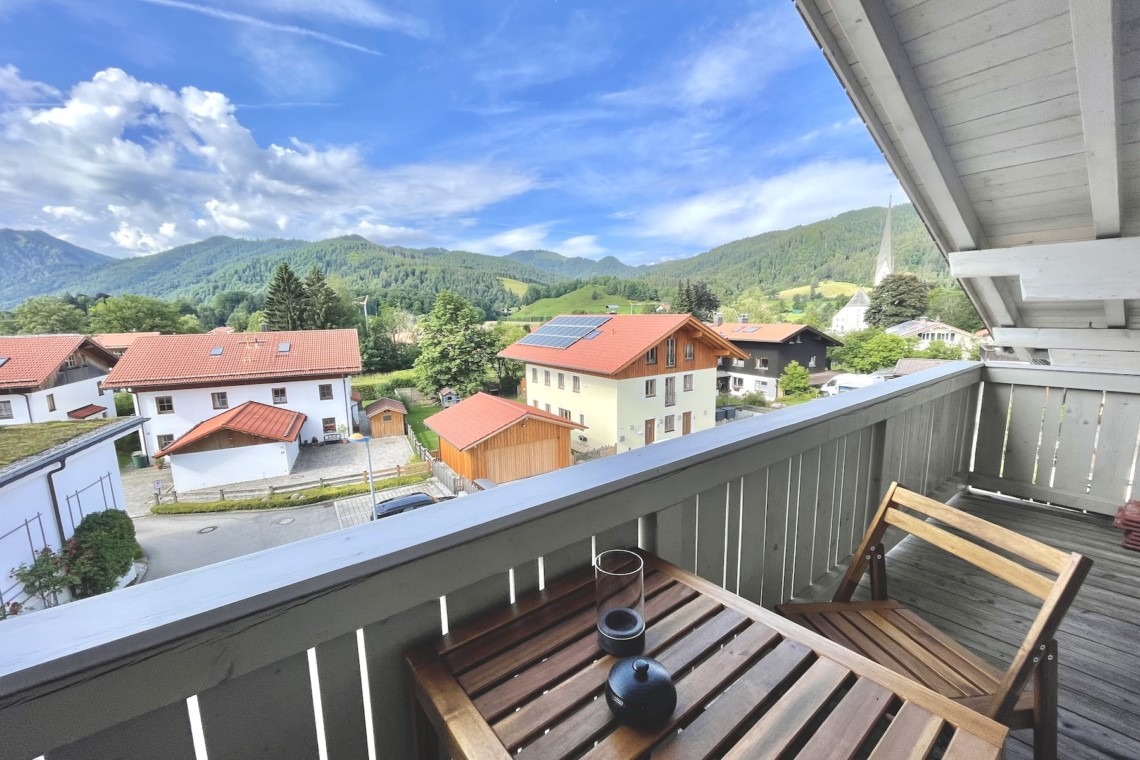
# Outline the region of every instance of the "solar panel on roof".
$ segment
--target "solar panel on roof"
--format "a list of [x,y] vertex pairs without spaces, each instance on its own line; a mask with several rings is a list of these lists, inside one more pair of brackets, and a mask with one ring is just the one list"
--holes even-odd
[[568,348],[579,340],[585,337],[595,337],[599,333],[596,328],[608,321],[610,316],[567,316],[554,318],[520,340],[519,344],[562,349]]

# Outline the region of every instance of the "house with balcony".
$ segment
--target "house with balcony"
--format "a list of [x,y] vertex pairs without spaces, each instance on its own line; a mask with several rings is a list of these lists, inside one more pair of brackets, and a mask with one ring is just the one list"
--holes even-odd
[[[1035,681],[1057,676],[1057,744],[1050,751],[1017,726],[997,749],[1009,759],[1139,757],[1140,664],[1134,644],[1140,605],[1140,554],[1121,547],[1110,516],[1135,494],[1136,441],[1140,438],[1140,276],[1140,192],[1134,110],[1140,83],[1136,36],[1140,4],[1052,0],[885,2],[797,0],[794,6],[999,345],[1022,362],[948,362],[908,376],[557,471],[402,517],[385,531],[362,525],[139,585],[101,598],[0,622],[0,745],[10,757],[202,757],[298,757],[412,756],[435,748],[417,715],[405,653],[486,614],[506,628],[512,603],[525,605],[572,573],[588,571],[594,550],[636,546],[698,576],[704,584],[762,607],[829,598],[892,481],[984,520],[1093,560],[1092,569],[1055,632],[1056,652],[1026,660]],[[891,593],[963,650],[997,668],[1015,659],[1029,619],[1027,595],[968,563],[889,533],[880,547]],[[738,726],[789,725],[811,695],[814,721],[847,727],[850,715],[878,709],[871,698],[850,704],[860,678],[840,672],[837,691],[761,689],[764,701],[750,708],[741,689],[713,705],[740,706]],[[619,730],[600,708],[603,680],[572,699],[559,698],[580,685],[542,681],[549,659],[519,651],[529,688],[582,719],[582,735],[564,737],[569,750],[584,755]],[[969,746],[926,750],[954,726],[922,709],[893,711],[885,701],[869,734],[899,737],[898,756],[918,756],[974,757]],[[471,724],[502,684],[491,678],[487,691],[455,702],[446,722]],[[526,757],[534,735],[503,744],[491,727],[486,736],[497,757]],[[965,695],[967,678],[956,702],[1001,720],[1009,714]],[[574,642],[590,657],[590,621]],[[855,598],[870,601],[871,585],[862,577]],[[833,735],[856,745],[861,734],[839,730]],[[919,516],[912,523],[953,531]],[[702,702],[678,726],[698,720]],[[806,33],[794,23],[781,34]]]
[[767,324],[741,323],[723,323],[711,326],[713,330],[747,354],[747,358],[722,357],[717,370],[717,393],[727,393],[737,397],[760,392],[770,401],[780,396],[779,378],[787,366],[794,360],[813,374],[825,372],[829,368],[827,353],[829,347],[843,345],[840,341],[810,326],[785,323]]
[[35,335],[31,336],[0,336],[0,425],[13,425],[58,420],[117,417],[114,403],[101,384],[118,361],[118,357],[101,345],[82,335]]
[[615,446],[619,453],[715,426],[716,366],[721,356],[743,360],[748,355],[689,314],[646,315],[566,316],[555,318],[502,351],[498,356],[525,362],[527,404],[588,428],[576,435],[575,449]]
[[979,338],[973,333],[936,320],[919,318],[904,322],[886,329],[885,333],[909,339],[915,339],[917,349],[922,350],[928,349],[933,342],[940,342],[960,350],[962,358],[967,358],[979,344]]
[[352,431],[354,423],[351,378],[362,370],[356,329],[302,331],[152,336],[138,339],[104,382],[106,388],[127,391],[133,395],[136,413],[149,419],[143,429],[144,451],[152,457],[201,424],[251,401],[303,415],[298,440],[306,443],[340,441]]

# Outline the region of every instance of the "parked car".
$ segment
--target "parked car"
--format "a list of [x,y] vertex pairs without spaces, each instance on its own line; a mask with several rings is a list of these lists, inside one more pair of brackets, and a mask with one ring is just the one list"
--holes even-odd
[[869,386],[880,382],[884,382],[885,378],[879,375],[857,374],[846,373],[838,375],[830,380],[821,387],[823,395],[832,396],[841,393]]
[[418,492],[404,496],[396,497],[377,502],[374,506],[376,520],[393,515],[414,510],[421,507],[454,498],[453,496],[436,497],[424,492]]

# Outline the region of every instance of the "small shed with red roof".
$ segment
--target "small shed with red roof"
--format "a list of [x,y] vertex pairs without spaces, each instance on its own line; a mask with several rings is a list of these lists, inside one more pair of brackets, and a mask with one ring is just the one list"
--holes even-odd
[[458,474],[470,480],[485,478],[502,483],[548,472],[568,466],[572,463],[570,440],[571,432],[585,427],[573,421],[518,402],[480,392],[426,419],[425,424],[437,433],[440,439],[440,459]]
[[227,485],[233,483],[288,475],[298,455],[300,431],[307,416],[299,412],[250,401],[203,421],[155,454],[161,457],[169,457],[175,488],[184,491]]

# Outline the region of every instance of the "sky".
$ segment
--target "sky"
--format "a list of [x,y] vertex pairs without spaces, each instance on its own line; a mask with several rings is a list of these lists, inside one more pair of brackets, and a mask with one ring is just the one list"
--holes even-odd
[[146,255],[215,235],[319,239],[357,233],[379,244],[459,249],[491,254],[538,248],[597,259],[609,254],[634,265],[688,256],[743,237],[806,223],[903,196],[896,181],[789,0],[580,0],[0,0],[0,227],[41,230],[111,256]]

